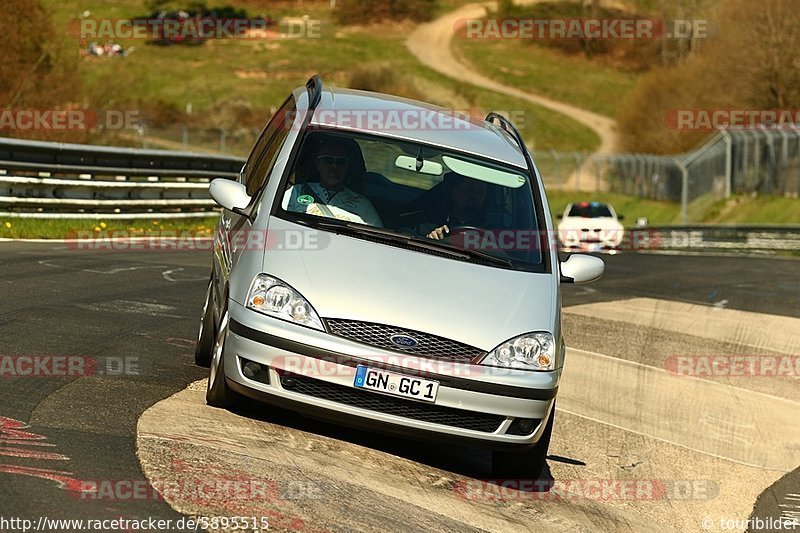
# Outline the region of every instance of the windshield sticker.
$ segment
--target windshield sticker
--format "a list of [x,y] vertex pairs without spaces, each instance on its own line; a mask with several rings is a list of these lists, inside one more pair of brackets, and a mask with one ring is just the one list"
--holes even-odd
[[311,195],[302,195],[297,198],[297,202],[302,205],[309,205],[315,202]]

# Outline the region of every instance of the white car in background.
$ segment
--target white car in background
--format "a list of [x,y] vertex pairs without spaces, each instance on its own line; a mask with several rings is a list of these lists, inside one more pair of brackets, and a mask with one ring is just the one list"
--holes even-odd
[[562,215],[557,216],[560,220],[558,226],[559,240],[563,249],[567,251],[616,251],[622,242],[624,234],[624,226],[618,221],[624,217],[617,215],[612,206],[608,204],[597,202],[580,202],[569,204]]

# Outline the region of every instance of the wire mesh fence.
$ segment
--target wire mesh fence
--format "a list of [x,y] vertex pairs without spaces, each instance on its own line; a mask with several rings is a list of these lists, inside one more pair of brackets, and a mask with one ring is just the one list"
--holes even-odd
[[699,210],[717,200],[736,194],[753,194],[786,196],[796,198],[800,195],[800,129],[790,128],[777,130],[758,129],[754,130],[722,130],[697,150],[674,156],[657,156],[641,154],[621,154],[593,157],[597,161],[602,161],[606,166],[603,178],[610,191],[654,199],[681,202],[683,222],[687,222],[691,205]]
[[731,139],[731,185],[733,192],[758,192],[763,194],[786,195],[796,197],[800,194],[800,129],[776,130],[733,131],[727,132]]
[[577,152],[558,152],[554,150],[534,152],[532,155],[542,175],[546,187],[551,188],[575,188],[572,177],[581,171],[582,166],[588,161],[589,154]]

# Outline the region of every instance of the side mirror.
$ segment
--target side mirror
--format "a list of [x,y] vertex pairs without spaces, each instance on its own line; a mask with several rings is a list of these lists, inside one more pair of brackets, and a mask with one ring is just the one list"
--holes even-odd
[[563,218],[563,214],[558,214],[557,213],[556,218],[560,220],[561,219]]
[[561,277],[561,282],[569,283],[582,284],[594,282],[602,276],[604,272],[604,261],[598,257],[581,254],[573,254],[565,261],[560,263]]
[[251,197],[247,194],[245,185],[241,183],[231,180],[218,178],[213,180],[209,186],[209,191],[212,198],[217,204],[226,209],[241,214],[246,214],[242,212],[250,203]]
[[620,214],[617,215],[618,220],[623,220],[625,218],[624,215]]

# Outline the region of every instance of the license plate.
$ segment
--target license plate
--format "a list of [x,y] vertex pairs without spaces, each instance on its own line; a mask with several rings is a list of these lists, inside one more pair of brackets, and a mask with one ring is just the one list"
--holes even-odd
[[354,382],[354,387],[372,390],[398,396],[430,402],[434,402],[438,391],[439,382],[422,379],[359,365]]

